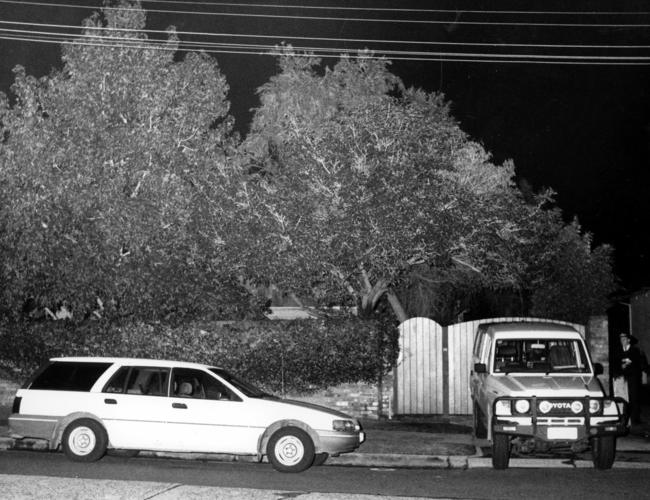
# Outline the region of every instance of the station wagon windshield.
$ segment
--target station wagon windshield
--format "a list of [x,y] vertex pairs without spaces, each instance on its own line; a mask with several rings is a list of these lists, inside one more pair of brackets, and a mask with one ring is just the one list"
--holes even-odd
[[571,339],[500,339],[496,341],[494,357],[494,373],[590,373],[590,368],[585,351],[581,342]]
[[225,370],[218,368],[210,368],[210,371],[217,375],[224,380],[236,388],[246,396],[248,397],[255,398],[272,397],[272,395],[265,392],[253,385],[239,378]]

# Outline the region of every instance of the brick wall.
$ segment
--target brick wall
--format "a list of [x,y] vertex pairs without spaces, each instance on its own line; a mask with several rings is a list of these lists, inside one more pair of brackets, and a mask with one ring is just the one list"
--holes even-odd
[[606,390],[609,390],[610,383],[609,362],[609,344],[608,321],[607,316],[592,316],[587,324],[586,339],[592,358],[593,362],[601,363],[604,368],[604,374],[600,377]]
[[361,383],[351,384],[344,384],[307,395],[299,395],[286,394],[287,398],[308,402],[339,410],[352,416],[359,418],[371,419],[388,418],[392,417],[393,377],[389,374],[383,382],[382,393],[382,406],[381,415],[379,411],[379,394],[377,385]]

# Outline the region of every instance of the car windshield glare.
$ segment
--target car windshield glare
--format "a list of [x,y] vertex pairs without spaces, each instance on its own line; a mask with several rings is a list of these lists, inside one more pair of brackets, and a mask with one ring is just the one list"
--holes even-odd
[[246,396],[252,398],[272,397],[272,395],[265,392],[252,384],[241,379],[221,368],[210,368],[210,371],[224,380],[237,389]]
[[582,343],[574,339],[546,339],[497,339],[495,346],[493,372],[498,373],[590,373],[590,368]]

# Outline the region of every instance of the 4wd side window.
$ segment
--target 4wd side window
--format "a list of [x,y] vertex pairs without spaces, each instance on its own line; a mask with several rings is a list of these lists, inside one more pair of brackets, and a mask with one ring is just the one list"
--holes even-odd
[[165,368],[151,367],[121,367],[113,376],[104,388],[103,392],[129,394],[157,396],[167,396],[169,376],[169,369]]

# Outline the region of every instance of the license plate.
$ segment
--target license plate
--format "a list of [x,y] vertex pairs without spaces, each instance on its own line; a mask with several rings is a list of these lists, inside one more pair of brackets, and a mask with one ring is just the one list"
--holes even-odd
[[548,439],[570,439],[575,440],[578,436],[577,428],[573,427],[551,427],[547,429],[547,435]]

